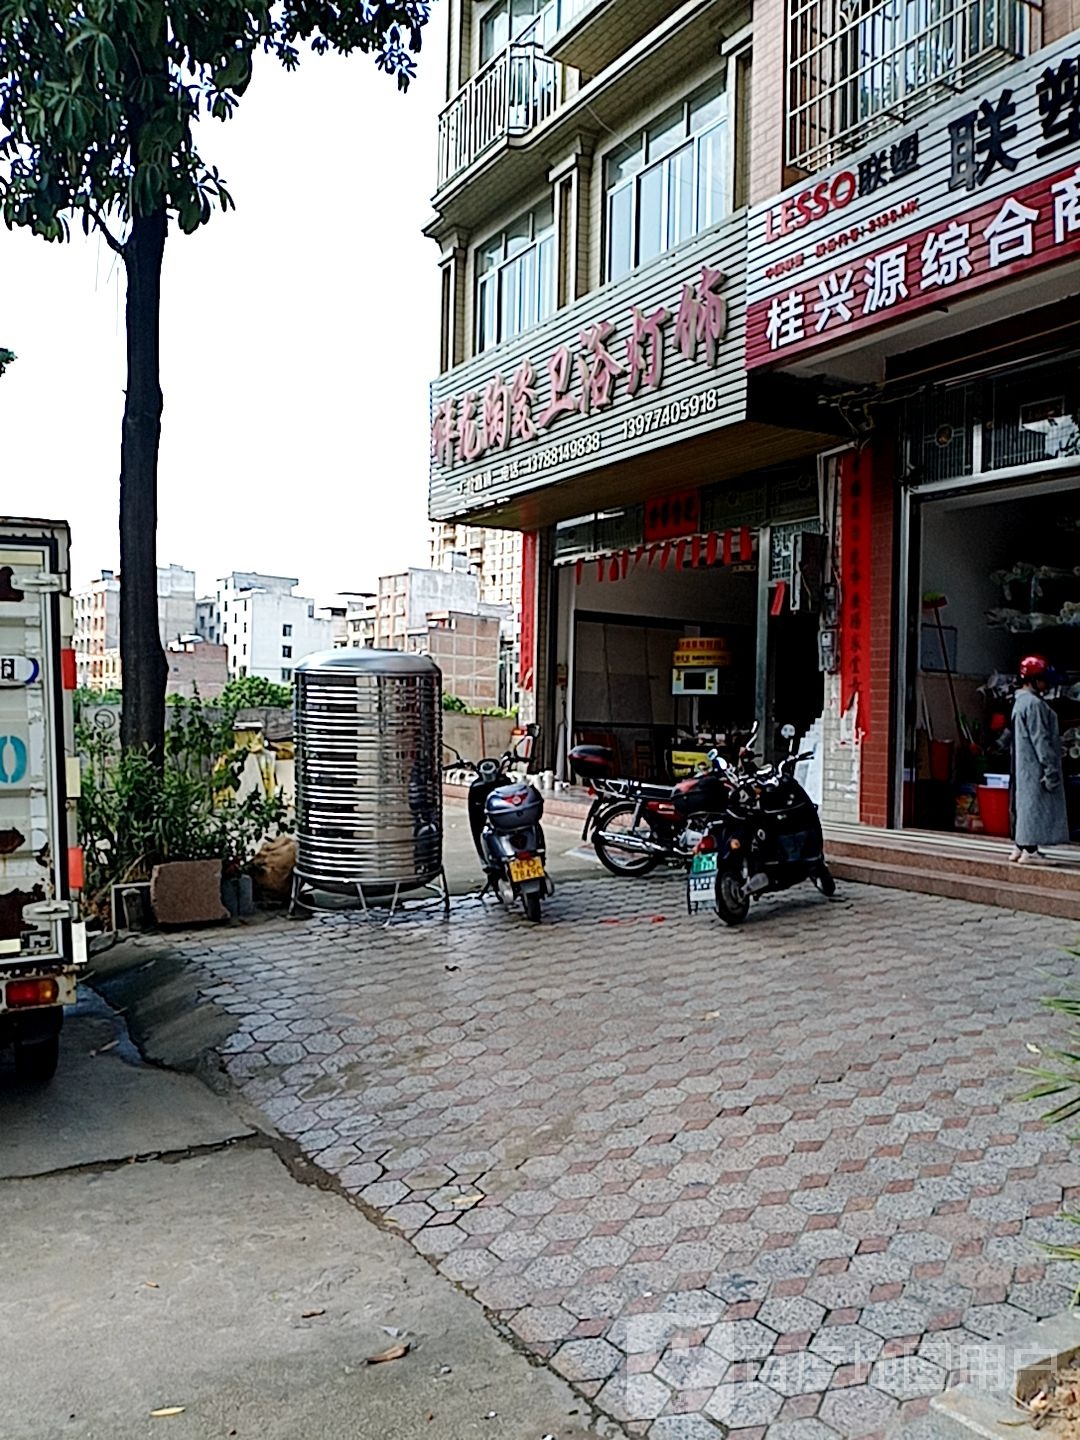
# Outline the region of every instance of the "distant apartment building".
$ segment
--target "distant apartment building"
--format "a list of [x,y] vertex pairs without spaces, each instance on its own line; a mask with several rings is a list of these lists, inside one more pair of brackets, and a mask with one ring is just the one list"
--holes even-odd
[[375,626],[377,610],[377,594],[373,592],[359,592],[345,595],[346,609],[345,616],[346,632],[345,645],[349,648],[372,648],[375,643]]
[[487,603],[510,606],[516,621],[521,611],[522,539],[520,532],[485,528],[453,523],[434,523],[431,527],[430,549],[432,569],[447,569],[456,561],[463,560],[466,569],[480,580],[480,599]]
[[235,571],[220,579],[212,609],[200,615],[205,637],[228,648],[229,677],[258,676],[280,683],[291,682],[296,662],[315,652],[331,648],[333,641],[333,621],[318,613],[313,599],[295,594],[297,578]]
[[374,625],[374,643],[377,648],[407,649],[406,638],[410,632],[424,629],[428,614],[452,611],[475,614],[481,611],[480,583],[477,577],[469,573],[463,564],[447,569],[437,569],[414,567],[396,574],[379,577]]
[[[77,681],[80,686],[101,690],[120,687],[120,573],[103,569],[86,589],[76,593],[73,599],[75,618],[74,635]],[[196,631],[195,572],[172,563],[157,569],[157,590],[159,633],[163,648],[179,637]]]

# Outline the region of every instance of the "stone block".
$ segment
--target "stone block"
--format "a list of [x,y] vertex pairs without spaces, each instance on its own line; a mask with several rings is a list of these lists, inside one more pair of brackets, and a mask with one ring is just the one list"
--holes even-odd
[[220,860],[170,861],[153,869],[150,887],[151,906],[158,924],[177,926],[226,920],[230,916],[221,898],[222,864]]

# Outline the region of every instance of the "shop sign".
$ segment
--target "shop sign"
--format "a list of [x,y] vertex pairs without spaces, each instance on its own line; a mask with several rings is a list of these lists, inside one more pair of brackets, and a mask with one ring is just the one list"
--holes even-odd
[[841,502],[840,529],[841,585],[840,609],[841,645],[841,713],[846,714],[853,703],[858,700],[858,727],[864,739],[869,730],[869,680],[872,625],[870,601],[871,590],[870,559],[871,513],[871,492],[868,467],[862,465],[860,453],[848,453],[843,458],[840,470]]
[[432,386],[430,514],[436,519],[448,519],[693,434],[746,418],[746,382],[742,364],[744,231],[741,216],[705,234],[679,251],[589,296],[543,324],[439,378]]
[[656,498],[647,502],[644,511],[644,539],[646,543],[680,537],[699,530],[701,521],[700,495],[698,490],[693,489]]
[[971,92],[857,156],[833,175],[791,190],[749,215],[746,352],[748,369],[775,364],[936,308],[1002,281],[1080,255],[1080,42],[1075,35],[1002,72],[991,88]]

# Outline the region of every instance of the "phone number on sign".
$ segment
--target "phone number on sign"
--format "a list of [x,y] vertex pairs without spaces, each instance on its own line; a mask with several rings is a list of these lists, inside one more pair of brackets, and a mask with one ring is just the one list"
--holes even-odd
[[600,450],[602,443],[602,438],[599,432],[594,431],[563,442],[546,446],[534,452],[523,455],[517,462],[517,473],[526,475],[532,474],[556,467],[561,464],[583,458]]
[[681,423],[717,411],[721,402],[721,392],[716,389],[710,389],[657,407],[642,414],[625,417],[622,422],[622,434],[624,439],[635,439],[675,424]]

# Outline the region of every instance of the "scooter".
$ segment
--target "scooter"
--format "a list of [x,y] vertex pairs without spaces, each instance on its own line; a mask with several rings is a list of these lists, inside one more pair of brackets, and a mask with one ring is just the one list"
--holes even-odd
[[698,847],[693,866],[703,869],[709,856],[715,856],[715,907],[720,918],[730,926],[746,920],[752,900],[768,892],[782,891],[809,879],[826,898],[835,894],[836,884],[824,857],[822,832],[816,806],[794,776],[795,766],[812,754],[794,755],[795,727],[787,725],[780,732],[789,742],[789,755],[777,766],[754,767],[750,756],[738,770],[721,757],[716,760],[732,781],[726,813],[710,827]]
[[[449,746],[458,763],[445,769],[465,769],[475,773],[466,798],[471,835],[487,880],[480,894],[494,893],[506,906],[520,899],[527,919],[540,922],[542,899],[554,895],[554,885],[545,868],[546,848],[541,821],[545,804],[538,788],[510,775],[510,767],[522,758],[514,748],[497,759],[489,757],[468,763]],[[525,737],[535,740],[540,727],[530,724]]]

